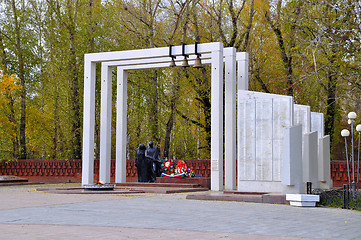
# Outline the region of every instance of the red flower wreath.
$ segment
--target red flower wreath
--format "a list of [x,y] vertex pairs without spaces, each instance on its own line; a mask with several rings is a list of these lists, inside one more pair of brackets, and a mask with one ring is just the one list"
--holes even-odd
[[188,168],[186,164],[183,160],[181,160],[177,162],[175,166],[175,173],[183,173],[187,174],[188,172]]
[[168,160],[162,161],[162,172],[167,174],[170,175],[170,174],[174,173],[174,164],[175,164],[173,160],[174,159],[169,158]]

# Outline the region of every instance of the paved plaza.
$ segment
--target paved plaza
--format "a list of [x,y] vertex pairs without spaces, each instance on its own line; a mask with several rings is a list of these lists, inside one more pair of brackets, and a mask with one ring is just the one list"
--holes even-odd
[[[27,185],[29,186],[0,186],[0,239],[361,239],[361,212],[323,207],[311,208],[300,208],[284,205],[237,202],[185,200],[187,193],[177,194],[133,194],[123,195],[103,194],[59,194],[40,192],[35,189],[41,186]],[[69,187],[74,185],[62,185]]]

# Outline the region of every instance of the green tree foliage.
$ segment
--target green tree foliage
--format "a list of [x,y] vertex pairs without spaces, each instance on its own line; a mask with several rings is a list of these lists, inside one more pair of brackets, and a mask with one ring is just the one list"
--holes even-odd
[[[85,53],[157,47],[187,43],[220,41],[227,47],[235,47],[239,51],[247,51],[250,56],[250,90],[292,95],[297,103],[311,105],[311,110],[325,113],[325,133],[331,135],[333,146],[338,143],[338,133],[345,121],[341,117],[351,110],[358,112],[361,102],[358,96],[361,90],[360,75],[360,44],[361,10],[359,1],[293,0],[289,1],[245,0],[238,1],[230,0],[207,1],[203,0],[153,0],[149,1],[109,0],[31,0],[27,1],[3,0],[0,4],[0,67],[2,71],[0,88],[0,159],[34,158],[81,159],[82,141],[83,59]],[[210,70],[207,66],[202,69],[185,69],[177,68],[128,71],[128,130],[127,157],[132,159],[139,144],[154,141],[161,149],[162,156],[187,159],[210,158]],[[95,157],[99,158],[100,120],[100,81],[96,82]],[[113,71],[112,153],[115,158],[116,108],[116,70]],[[98,80],[100,76],[99,66],[96,72]]]

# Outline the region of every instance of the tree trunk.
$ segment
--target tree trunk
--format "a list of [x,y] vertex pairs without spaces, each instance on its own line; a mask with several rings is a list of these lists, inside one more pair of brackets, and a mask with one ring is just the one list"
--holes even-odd
[[287,52],[286,51],[284,42],[281,30],[273,25],[273,30],[276,35],[278,42],[279,48],[281,53],[281,57],[285,67],[287,75],[286,80],[287,78],[287,95],[292,96],[293,96],[293,75],[292,60],[292,56],[287,56]]
[[54,127],[53,144],[53,150],[52,159],[57,159],[58,145],[58,137],[59,121],[59,117],[58,110],[59,106],[58,102],[59,96],[59,91],[58,87],[55,87],[55,91],[54,108],[54,113],[53,111],[54,117]]
[[11,127],[14,134],[15,135],[11,138],[12,142],[13,149],[12,150],[12,157],[17,160],[19,148],[18,141],[18,137],[16,123],[15,115],[14,102],[15,102],[14,98],[10,97],[9,98],[9,104],[8,104],[10,111],[9,120],[11,124],[12,127]]
[[[158,102],[159,98],[158,93],[158,71],[156,70],[151,70],[151,76],[152,88],[150,88],[154,91],[150,94],[151,99],[150,100],[151,107],[150,105],[150,112],[149,116],[152,142],[153,141],[158,144],[159,144],[160,140],[159,133],[159,118],[158,114],[159,110]],[[154,42],[154,30],[153,19],[151,18],[149,26],[149,44],[150,48],[154,48],[155,47]]]
[[338,106],[336,100],[336,89],[337,77],[335,76],[330,72],[328,72],[328,78],[327,99],[327,104],[325,120],[325,127],[324,125],[325,131],[325,135],[329,135],[330,137],[330,143],[331,147],[334,140],[335,125],[335,121],[338,111]]
[[22,159],[26,159],[27,157],[26,142],[26,90],[25,75],[23,55],[21,45],[21,39],[20,28],[18,20],[17,11],[15,3],[15,0],[11,1],[12,6],[14,22],[15,26],[15,45],[17,53],[18,67],[19,76],[21,85],[22,86],[20,96],[21,103],[20,110],[21,117],[20,118],[20,154],[19,158]]
[[166,131],[164,145],[164,152],[163,156],[166,160],[169,156],[169,152],[171,137],[172,130],[174,122],[174,113],[175,115],[174,107],[171,107],[171,111],[166,127]]
[[[100,157],[100,110],[99,112],[100,106],[100,84],[96,82],[95,103],[95,151],[94,156],[95,154],[95,159],[99,159]],[[95,5],[94,0],[88,0],[88,9],[87,13],[88,17],[88,52],[92,53],[95,52],[95,40],[94,38],[96,25],[93,14]]]
[[158,144],[159,144],[160,139],[159,138],[159,125],[158,110],[159,112],[158,105],[158,98],[159,100],[158,91],[158,75],[157,70],[151,70],[152,77],[151,75],[152,88],[150,88],[154,91],[150,94],[150,111],[149,115],[150,125],[151,135],[152,141],[153,141]]
[[246,27],[246,32],[244,34],[244,38],[243,45],[241,49],[242,52],[246,52],[247,49],[249,44],[249,39],[253,24],[254,14],[255,14],[254,5],[254,0],[251,1],[251,6],[249,14],[249,18],[250,16],[248,23]]
[[7,61],[7,57],[5,49],[3,42],[3,39],[1,33],[0,36],[0,44],[1,60],[2,69],[6,75],[7,73],[7,66],[8,62]]
[[[278,20],[275,22],[272,20],[269,13],[265,13],[265,18],[270,25],[277,38],[279,48],[282,60],[285,68],[286,74],[287,91],[287,95],[292,96],[294,96],[293,82],[294,82],[292,59],[293,61],[292,51],[291,53],[292,50],[295,46],[295,37],[291,35],[291,38],[289,44],[289,49],[291,49],[287,55],[287,52],[286,47],[281,29],[280,29]],[[296,23],[292,22],[291,21],[292,26],[291,27],[291,31],[295,31],[296,29]],[[301,7],[297,7],[295,12],[295,15],[299,15]],[[279,8],[281,5],[282,1],[278,1]]]
[[94,36],[95,26],[93,18],[93,0],[89,0],[88,3],[88,18],[89,22],[88,27],[88,35],[89,47],[90,53],[93,53],[95,49],[95,43]]
[[80,159],[82,154],[81,143],[81,127],[80,112],[79,99],[78,66],[76,57],[75,46],[75,26],[71,25],[68,28],[70,36],[70,58],[69,67],[71,75],[71,98],[72,120],[72,131],[71,129],[72,137],[72,159]]
[[205,129],[204,129],[206,133],[206,149],[210,151],[211,141],[211,101],[209,92],[211,91],[208,80],[209,78],[207,72],[205,68],[202,69],[203,77],[203,81],[200,79],[199,85],[204,87],[203,88],[200,96],[202,100],[201,102],[203,106],[203,111],[205,118]]
[[[99,111],[101,103],[100,102],[100,92],[97,90],[96,89],[95,96],[95,107],[96,111],[95,112],[95,154],[95,159],[100,159],[100,111]],[[97,89],[100,87],[96,86]]]
[[164,145],[164,158],[168,158],[169,156],[169,152],[171,137],[172,130],[174,125],[175,111],[176,104],[179,98],[179,94],[180,88],[179,83],[180,73],[178,68],[177,71],[175,78],[174,76],[174,83],[174,91],[172,91],[172,94],[170,104],[171,111],[166,127],[166,131]]

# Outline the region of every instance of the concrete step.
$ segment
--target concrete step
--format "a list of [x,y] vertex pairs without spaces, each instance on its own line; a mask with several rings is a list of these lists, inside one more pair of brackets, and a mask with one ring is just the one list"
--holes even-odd
[[181,178],[171,178],[161,177],[157,177],[157,183],[168,183],[187,184],[196,184],[204,188],[210,189],[210,178],[203,177]]
[[196,184],[182,183],[149,183],[133,182],[130,182],[126,183],[116,183],[116,186],[121,187],[143,187],[162,188],[167,187],[170,188],[200,188],[200,185]]
[[19,177],[18,176],[8,175],[3,175],[1,176],[0,177],[0,183],[13,183],[28,182],[28,179]]
[[199,194],[195,194],[187,195],[186,199],[199,200],[205,200],[226,201],[249,202],[260,203],[283,204],[290,204],[288,203],[290,202],[286,201],[286,196],[280,193],[265,193],[261,194],[259,193],[253,194],[242,192],[235,193],[217,192],[204,192],[206,193]]
[[224,193],[222,194],[231,194],[246,195],[262,195],[267,194],[269,193],[263,192],[242,192],[234,190],[226,190],[222,192]]

